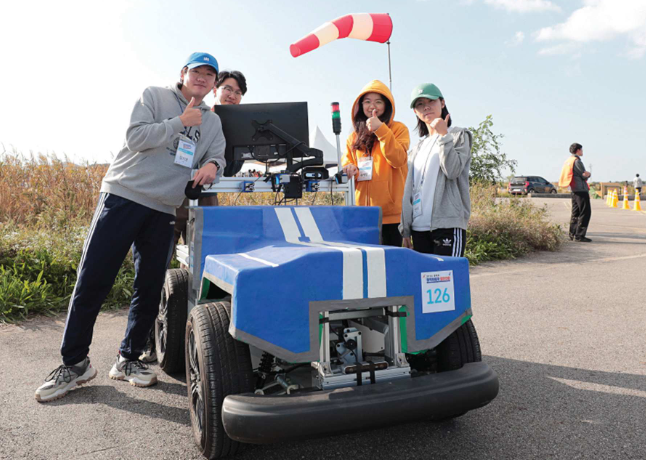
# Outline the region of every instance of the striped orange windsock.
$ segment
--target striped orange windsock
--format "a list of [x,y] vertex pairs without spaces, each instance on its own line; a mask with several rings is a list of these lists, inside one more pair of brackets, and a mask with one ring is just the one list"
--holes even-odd
[[290,46],[290,52],[294,58],[313,50],[334,40],[348,37],[368,41],[383,43],[389,40],[392,33],[393,27],[392,20],[388,14],[380,14],[361,13],[346,15],[325,23],[308,35]]

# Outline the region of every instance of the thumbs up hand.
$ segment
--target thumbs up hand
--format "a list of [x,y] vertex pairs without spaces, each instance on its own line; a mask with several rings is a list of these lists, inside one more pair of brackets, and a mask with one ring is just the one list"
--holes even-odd
[[367,119],[366,124],[367,127],[370,132],[374,132],[383,124],[379,118],[377,117],[377,113],[376,109],[373,109],[371,117]]
[[195,102],[195,98],[193,97],[187,106],[182,115],[179,117],[185,127],[197,126],[201,125],[202,119],[202,113],[200,109],[194,108]]
[[430,125],[438,134],[443,136],[447,134],[448,132],[448,123],[450,118],[450,114],[446,114],[448,115],[444,118],[446,119],[438,118],[434,119],[430,124]]

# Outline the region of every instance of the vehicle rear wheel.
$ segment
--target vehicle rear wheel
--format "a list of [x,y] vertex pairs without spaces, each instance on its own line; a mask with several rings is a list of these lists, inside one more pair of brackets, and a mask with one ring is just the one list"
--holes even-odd
[[535,190],[533,189],[529,189],[527,192],[527,194],[534,194],[535,192]]
[[209,459],[219,458],[234,455],[239,452],[244,445],[229,438],[224,429],[222,418],[222,408],[225,397],[229,395],[253,392],[254,388],[253,372],[250,353],[248,345],[234,339],[228,332],[230,321],[230,305],[227,301],[198,305],[192,310],[186,326],[186,376],[193,433],[202,454]]
[[168,374],[179,372],[184,368],[184,334],[186,326],[188,295],[188,271],[184,269],[171,269],[166,271],[166,278],[162,292],[158,315],[155,324],[155,342],[157,358],[161,369]]

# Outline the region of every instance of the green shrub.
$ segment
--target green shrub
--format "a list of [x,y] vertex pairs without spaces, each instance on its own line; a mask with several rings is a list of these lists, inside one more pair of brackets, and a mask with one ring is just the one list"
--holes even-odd
[[506,198],[501,198],[496,195],[495,187],[475,183],[471,188],[472,213],[467,233],[466,255],[472,264],[493,260],[515,258],[526,254],[530,252],[543,250],[554,251],[558,249],[563,241],[564,233],[560,226],[554,224],[549,221],[546,207],[539,208],[529,200],[525,200],[514,197]]
[[[10,225],[0,225],[0,321],[8,321],[18,318],[23,318],[32,313],[52,314],[66,309],[76,281],[76,273],[87,228],[62,229],[54,232],[44,229],[17,228]],[[103,304],[103,308],[116,308],[128,304],[130,300],[134,271],[132,259],[128,257],[119,271],[113,287]]]

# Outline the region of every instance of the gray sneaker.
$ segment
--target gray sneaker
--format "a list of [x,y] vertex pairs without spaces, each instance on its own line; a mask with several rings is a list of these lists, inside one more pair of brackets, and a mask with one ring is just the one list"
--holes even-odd
[[157,377],[155,373],[149,369],[146,364],[139,360],[128,360],[119,354],[115,363],[109,373],[110,378],[116,380],[126,380],[130,382],[130,384],[139,387],[146,387],[151,386],[157,383]]
[[86,357],[83,361],[71,366],[62,365],[50,373],[45,380],[45,383],[36,390],[35,395],[35,399],[40,402],[47,402],[59,399],[65,396],[71,390],[77,386],[86,383],[96,377],[97,371],[90,363],[89,357]]

